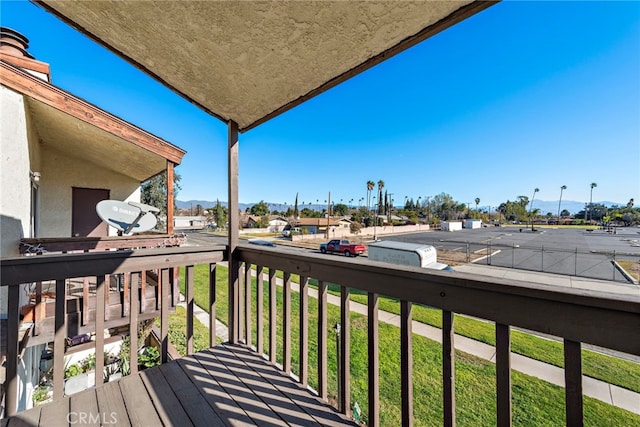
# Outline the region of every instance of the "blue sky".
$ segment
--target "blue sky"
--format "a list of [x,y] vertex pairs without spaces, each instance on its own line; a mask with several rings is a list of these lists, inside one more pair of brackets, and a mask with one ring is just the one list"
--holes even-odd
[[[530,197],[537,186],[536,200],[558,200],[561,185],[568,185],[562,200],[589,201],[590,182],[596,182],[592,200],[626,203],[631,197],[640,202],[640,2],[503,2],[481,13],[292,110],[240,136],[240,202],[292,203],[299,192],[299,202],[325,201],[329,191],[333,201],[355,202],[366,195],[366,182],[382,180],[398,206],[406,197],[423,198],[444,192],[465,203],[480,197],[482,206],[494,206],[522,195]],[[188,152],[177,171],[182,177],[178,200],[226,200],[226,125],[206,114],[31,3],[1,1],[0,22],[30,38],[30,52],[39,60],[50,63],[53,83],[184,149]]]

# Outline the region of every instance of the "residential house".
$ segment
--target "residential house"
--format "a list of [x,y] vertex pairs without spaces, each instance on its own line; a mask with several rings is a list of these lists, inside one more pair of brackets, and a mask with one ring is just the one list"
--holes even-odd
[[[4,258],[31,251],[40,253],[59,251],[62,243],[65,250],[90,249],[96,246],[100,238],[116,235],[117,231],[101,220],[96,213],[96,203],[106,199],[139,202],[141,183],[162,172],[172,175],[174,167],[180,163],[185,151],[127,122],[52,84],[49,65],[33,58],[28,51],[28,39],[16,31],[2,26],[0,33],[0,104],[1,116],[0,151],[0,227],[2,231],[0,242],[0,256]],[[32,387],[37,383],[39,358],[45,343],[27,347],[20,365],[20,409],[29,407]],[[0,290],[0,320],[7,322],[7,288],[3,286]],[[27,306],[34,296],[35,289],[33,285],[24,285],[19,306]],[[7,339],[3,328],[2,339]]]

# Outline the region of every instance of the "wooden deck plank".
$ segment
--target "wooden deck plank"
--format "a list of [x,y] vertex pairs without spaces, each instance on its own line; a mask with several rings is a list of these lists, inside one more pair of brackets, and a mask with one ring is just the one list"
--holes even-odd
[[[223,406],[218,403],[218,399],[223,398],[224,405],[228,408],[227,412],[234,408],[232,415],[233,419],[241,418],[237,412],[241,412],[247,420],[241,420],[253,424],[261,425],[280,426],[287,424],[276,414],[250,390],[246,389],[244,384],[227,368],[221,365],[217,358],[211,354],[201,353],[196,354],[196,360],[205,371],[207,376],[214,378],[216,383],[219,387],[215,396],[214,409],[218,412],[218,407]],[[220,413],[221,417],[228,418],[228,413]],[[186,368],[190,365],[183,366]]]
[[[91,416],[83,416],[82,422],[78,421],[79,424],[98,427],[101,425],[101,421],[98,417],[100,416],[95,389],[90,389],[70,396],[70,414],[78,414],[83,413]],[[75,420],[78,417],[74,417]]]
[[73,424],[94,425],[106,424],[144,426],[148,425],[211,426],[244,426],[249,425],[272,426],[294,425],[299,426],[356,426],[354,423],[277,369],[259,355],[243,346],[222,345],[130,376],[18,414],[7,420],[2,420],[2,427],[23,426],[68,426]]
[[129,421],[125,404],[117,382],[111,382],[95,388],[96,398],[97,398],[99,414],[106,419],[110,421],[115,420],[117,425],[129,425]]
[[123,397],[128,413],[130,425],[143,427],[147,426],[160,425],[161,421],[140,377],[136,375],[132,375],[122,379],[116,383],[119,387]]
[[225,425],[218,415],[202,396],[199,391],[186,375],[177,363],[168,363],[160,366],[159,368],[195,426],[223,426]]
[[10,418],[2,418],[2,427],[30,427],[38,425],[40,418],[42,405],[37,407],[28,411],[24,411],[16,414]]
[[[217,352],[211,352],[209,355],[215,358],[214,365],[221,366],[229,373],[225,378],[226,382],[222,385],[230,384],[230,387],[240,390],[246,390],[239,397],[235,389],[231,393],[238,402],[238,397],[253,399],[256,405],[258,401],[265,408],[264,410],[276,415],[281,418],[281,425],[317,426],[317,423],[305,413],[299,410],[293,402],[269,384],[260,380],[259,375],[242,363],[231,353],[222,350]],[[221,375],[217,371],[215,375]]]
[[294,420],[284,420],[291,423],[299,423],[300,419],[311,419],[311,425],[337,426],[356,425],[351,420],[340,414],[332,407],[315,396],[307,389],[302,387],[290,378],[274,368],[258,355],[244,347],[227,345],[223,345],[201,352],[204,353],[209,352],[215,355],[222,364],[235,372],[244,365],[250,371],[252,376],[248,379],[242,378],[246,385],[257,393],[262,393],[268,404],[275,399],[271,408],[282,416],[281,409],[277,405],[283,397],[294,405],[296,413]]
[[63,399],[46,404],[41,407],[40,419],[39,424],[43,425],[55,427],[69,426],[68,418],[70,409],[70,399],[66,397]]
[[154,405],[163,425],[179,425],[184,427],[193,426],[193,424],[171,388],[158,368],[144,370],[139,374]]

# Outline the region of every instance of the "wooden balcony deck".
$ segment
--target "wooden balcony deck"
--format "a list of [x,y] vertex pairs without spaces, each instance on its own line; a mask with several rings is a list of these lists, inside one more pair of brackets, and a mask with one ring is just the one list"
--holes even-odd
[[165,425],[200,426],[257,425],[263,426],[312,425],[332,426],[357,425],[329,405],[253,352],[241,346],[226,344],[203,351],[124,378],[118,381],[108,383],[20,413],[2,421],[2,427],[23,426],[53,426],[72,425],[84,419],[83,425],[95,425],[106,424],[140,426]]

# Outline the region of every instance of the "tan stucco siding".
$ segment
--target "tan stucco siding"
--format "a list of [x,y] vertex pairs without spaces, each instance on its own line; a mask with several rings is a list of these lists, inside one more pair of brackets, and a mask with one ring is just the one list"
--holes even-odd
[[[140,182],[128,177],[106,169],[96,164],[90,163],[85,160],[73,158],[54,149],[45,146],[42,152],[42,173],[40,191],[41,212],[40,223],[40,237],[71,237],[72,221],[72,187],[104,189],[110,190],[110,199],[116,200],[135,201],[140,201]],[[110,229],[110,234],[115,236],[115,230]]]
[[0,132],[0,209],[1,223],[0,256],[4,257],[19,255],[18,244],[20,238],[29,236],[30,220],[30,196],[31,182],[29,173],[30,167],[27,127],[24,99],[21,95],[0,85],[0,111],[2,132]]

